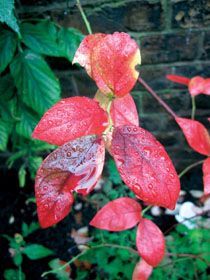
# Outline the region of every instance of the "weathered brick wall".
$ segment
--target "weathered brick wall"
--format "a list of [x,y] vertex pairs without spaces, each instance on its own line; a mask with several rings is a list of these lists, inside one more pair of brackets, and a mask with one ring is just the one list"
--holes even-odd
[[[188,76],[201,75],[205,77],[210,77],[210,0],[132,0],[83,0],[82,3],[94,32],[100,32],[111,33],[115,31],[122,31],[130,33],[140,44],[142,57],[141,75],[180,116],[190,116],[191,101],[185,87],[169,82],[165,79],[165,74],[170,73]],[[189,149],[183,136],[176,124],[150,95],[142,89],[140,85],[135,86],[133,93],[139,112],[142,126],[153,132],[166,147],[179,169],[200,157]],[[75,27],[86,33],[86,29],[74,1],[30,1],[22,0],[19,9],[19,17],[51,16],[62,25]],[[61,81],[64,96],[75,95],[85,95],[92,96],[96,89],[94,84],[83,71],[72,67],[65,61],[52,60],[51,63]],[[197,106],[197,119],[202,121],[209,126],[205,118],[210,115],[210,97],[206,96],[196,96]]]

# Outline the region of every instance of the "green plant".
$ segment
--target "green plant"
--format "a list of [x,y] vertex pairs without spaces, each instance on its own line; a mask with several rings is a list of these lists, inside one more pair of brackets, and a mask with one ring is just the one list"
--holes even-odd
[[36,260],[49,256],[53,254],[53,251],[39,244],[28,244],[24,239],[26,238],[40,227],[37,223],[32,222],[32,223],[28,225],[25,223],[22,224],[22,232],[20,233],[16,233],[13,238],[7,235],[3,235],[3,237],[7,239],[9,242],[9,251],[13,261],[17,269],[8,269],[4,271],[4,278],[7,280],[16,279],[23,280],[25,279],[25,275],[22,269],[23,256],[25,255],[27,257],[31,260]]
[[16,166],[19,170],[19,178],[20,186],[24,187],[26,171],[30,172],[32,179],[39,165],[40,165],[43,154],[53,148],[51,145],[36,141],[31,139],[31,134],[43,113],[60,99],[61,93],[59,81],[46,61],[46,57],[63,57],[72,62],[73,55],[84,36],[78,30],[71,28],[66,28],[59,26],[49,19],[32,19],[28,21],[17,20],[14,13],[14,0],[7,1],[1,0],[0,3],[0,100],[0,150],[6,159],[10,169],[16,161]]

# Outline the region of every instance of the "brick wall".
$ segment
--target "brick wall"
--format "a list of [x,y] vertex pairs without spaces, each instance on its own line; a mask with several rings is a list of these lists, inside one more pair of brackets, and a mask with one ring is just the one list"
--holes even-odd
[[[142,76],[175,111],[181,116],[190,116],[191,101],[189,95],[183,86],[177,85],[167,81],[164,76],[168,73],[184,75],[191,77],[195,75],[201,75],[205,77],[210,77],[210,0],[131,0],[83,0],[82,3],[94,32],[100,32],[111,33],[115,31],[122,31],[130,33],[132,37],[136,39],[141,46],[142,64],[140,71]],[[179,169],[201,157],[189,149],[184,138],[177,125],[140,85],[135,86],[133,93],[139,113],[142,126],[153,132],[166,147]],[[22,0],[18,9],[20,17],[44,17],[49,16],[53,18],[61,25],[75,27],[86,33],[85,27],[74,1],[30,1]],[[96,89],[95,85],[82,70],[71,67],[65,60],[56,60],[52,59],[49,62],[60,79],[64,96],[75,95],[82,95],[93,96]],[[210,116],[210,97],[206,96],[196,96],[197,106],[197,118],[209,127],[205,117]]]

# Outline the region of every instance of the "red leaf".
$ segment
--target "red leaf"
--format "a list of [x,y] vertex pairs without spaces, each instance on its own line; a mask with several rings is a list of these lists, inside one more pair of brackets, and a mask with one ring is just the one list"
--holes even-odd
[[207,95],[210,95],[210,78],[206,78],[208,79],[205,79],[203,93]]
[[103,208],[99,210],[93,219],[91,220],[90,225],[94,227],[111,231],[120,231],[132,228],[133,227],[140,221],[141,217],[141,206],[134,200],[130,198],[124,197],[122,197],[117,199],[106,204]]
[[210,137],[208,132],[204,126],[199,122],[194,120],[183,118],[178,117],[177,116],[176,121],[182,130],[188,143],[190,147],[199,153],[203,154],[204,155],[209,155],[210,153]]
[[112,147],[111,151],[114,158],[120,175],[127,186],[141,199],[149,204],[153,204],[169,208],[174,209],[180,190],[180,182],[174,167],[169,157],[164,148],[154,137],[154,136],[144,129],[132,125],[128,126],[123,126],[115,128],[113,134]]
[[111,116],[115,127],[123,125],[131,124],[134,125],[139,126],[139,122],[138,113],[136,108],[135,103],[131,95],[129,94],[128,94],[122,98],[117,98],[112,102],[111,111]]
[[164,258],[165,250],[165,242],[163,234],[159,228],[151,221],[147,219],[142,219],[139,224],[138,226],[136,239],[136,243],[138,251],[141,257],[150,265],[154,267],[158,265],[162,260]]
[[197,76],[193,78],[190,81],[189,86],[188,84],[189,91],[192,96],[195,96],[204,92],[204,87],[205,79],[199,76]]
[[119,97],[121,97],[129,93],[135,84],[138,77],[138,71],[135,70],[136,65],[140,64],[140,52],[137,43],[133,40],[132,40],[128,34],[124,33],[115,32],[114,34],[106,36],[98,42],[92,51],[91,61],[92,73],[92,77],[101,91],[106,94],[112,93]]
[[133,270],[132,280],[147,280],[151,274],[153,270],[153,267],[148,264],[142,259],[136,264],[134,271]]
[[210,158],[208,158],[204,161],[203,166],[203,177],[204,189],[204,193],[205,195],[209,195],[210,193]]
[[85,68],[88,74],[88,75],[92,77],[91,60],[92,50],[97,44],[100,40],[106,36],[106,34],[98,33],[94,34],[92,34],[85,37],[81,43],[75,54],[72,64],[77,63],[78,63],[83,67]]
[[69,212],[73,201],[73,197],[71,193],[73,190],[84,195],[88,194],[94,187],[100,176],[103,168],[105,151],[103,142],[101,138],[96,138],[96,136],[86,136],[67,143],[57,149],[48,156],[44,161],[38,171],[35,182],[36,202],[37,200],[38,215],[41,226],[44,228],[48,227],[62,220]]
[[177,75],[170,74],[172,75],[166,75],[166,78],[171,81],[177,83],[185,85],[188,85],[190,81],[190,79],[186,77]]
[[50,144],[61,145],[71,140],[87,135],[96,134],[100,134],[104,131],[108,124],[107,114],[99,105],[96,101],[86,97],[72,97],[64,99],[59,102],[46,112],[36,127],[33,133],[32,137],[50,143]]

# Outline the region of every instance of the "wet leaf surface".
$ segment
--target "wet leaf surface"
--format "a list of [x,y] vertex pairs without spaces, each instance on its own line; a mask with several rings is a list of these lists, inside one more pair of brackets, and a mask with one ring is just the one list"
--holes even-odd
[[158,265],[162,260],[164,258],[165,248],[165,242],[163,234],[159,228],[151,221],[147,219],[142,219],[138,226],[136,239],[136,243],[138,251],[141,257],[150,265],[154,267]]
[[210,193],[210,158],[208,158],[204,161],[203,166],[203,179],[204,189],[204,193],[205,195],[209,195]]
[[172,209],[174,209],[180,190],[180,182],[172,162],[164,148],[154,137],[154,136],[147,131],[139,127],[128,125],[126,126],[121,126],[114,129],[113,136],[112,147],[111,151],[120,175],[127,186],[142,200],[149,204],[157,205]]
[[91,220],[90,225],[91,225],[97,228],[104,229],[112,231],[120,231],[125,230],[131,228],[137,224],[140,221],[141,217],[141,207],[139,203],[132,199],[127,197],[121,197],[106,204],[103,208],[99,210],[93,219]]
[[132,280],[147,280],[151,274],[153,269],[153,267],[148,264],[142,259],[136,264],[132,277]]
[[63,99],[50,109],[44,115],[35,129],[33,133],[32,137],[50,143],[50,144],[61,145],[71,140],[87,135],[96,134],[100,134],[104,131],[108,124],[107,114],[99,105],[96,101],[86,97],[73,97],[69,98]]
[[75,191],[84,195],[88,194],[94,187],[101,175],[104,163],[104,157],[105,151],[102,139],[95,136],[87,136],[67,143],[60,147],[49,155],[42,164],[37,173],[35,184],[35,189],[39,220],[42,227],[48,227],[60,221],[68,214],[73,203],[73,198],[72,191]]

